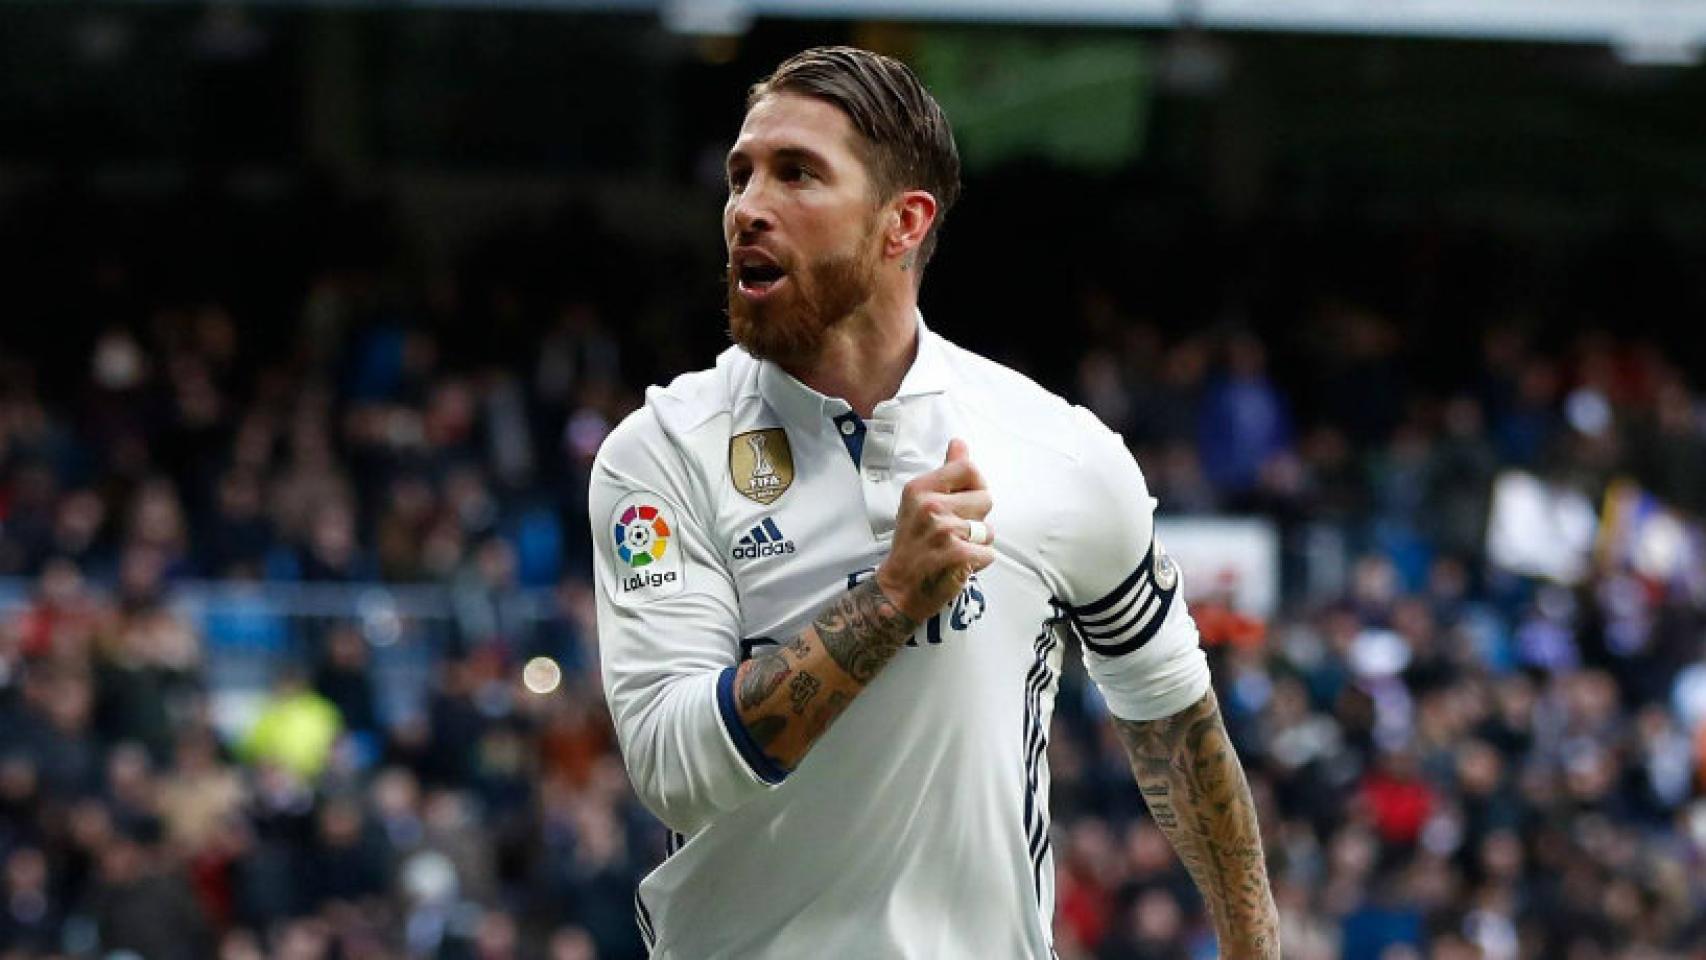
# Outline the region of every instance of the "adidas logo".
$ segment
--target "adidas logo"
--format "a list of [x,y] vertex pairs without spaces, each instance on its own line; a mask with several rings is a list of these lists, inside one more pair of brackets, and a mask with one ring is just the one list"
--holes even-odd
[[754,527],[739,539],[733,549],[733,558],[747,560],[781,556],[795,553],[795,544],[784,536],[772,518],[766,518],[762,523]]

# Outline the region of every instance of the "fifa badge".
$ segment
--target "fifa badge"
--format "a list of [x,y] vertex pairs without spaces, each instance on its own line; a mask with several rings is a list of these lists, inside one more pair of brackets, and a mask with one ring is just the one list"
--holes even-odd
[[794,479],[794,467],[791,450],[785,431],[778,427],[737,434],[730,439],[729,460],[731,479],[736,491],[761,505],[769,505],[783,495]]

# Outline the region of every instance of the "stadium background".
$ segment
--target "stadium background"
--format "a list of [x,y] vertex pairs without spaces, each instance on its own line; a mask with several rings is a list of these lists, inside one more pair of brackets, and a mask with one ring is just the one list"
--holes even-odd
[[[606,4],[612,8],[0,3],[0,925],[0,956],[633,958],[632,885],[663,853],[663,832],[629,794],[598,691],[583,482],[599,440],[653,382],[708,362],[720,347],[720,167],[748,83],[800,46],[847,40],[907,57],[940,93],[960,131],[968,182],[923,293],[932,326],[1091,407],[1132,442],[1179,543],[1229,720],[1260,806],[1290,958],[1699,958],[1706,940],[1706,403],[1706,80],[1689,3],[1604,4],[1651,17],[1614,36],[1559,25],[1589,3],[1474,5],[1528,11],[1500,24],[1215,23],[1207,0],[1127,19],[1034,10],[978,22],[931,20],[923,3],[891,5],[892,20],[744,18],[737,3]],[[1063,959],[1211,956],[1197,896],[1146,814],[1082,673],[1067,673],[1051,741]]]

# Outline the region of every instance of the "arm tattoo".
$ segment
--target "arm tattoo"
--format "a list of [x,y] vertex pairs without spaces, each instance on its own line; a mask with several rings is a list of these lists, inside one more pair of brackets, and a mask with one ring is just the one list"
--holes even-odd
[[739,687],[738,701],[740,709],[754,709],[770,696],[792,672],[786,661],[780,654],[772,652],[755,658],[750,668],[741,675]]
[[1279,958],[1278,917],[1269,887],[1261,837],[1247,781],[1225,730],[1217,700],[1212,688],[1200,701],[1171,717],[1144,723],[1113,719],[1142,793],[1158,826],[1165,832],[1208,905],[1220,942],[1222,956],[1231,960]]
[[812,714],[808,731],[809,737],[814,740],[822,734],[851,700],[851,695],[837,689],[830,694],[825,704]]
[[795,715],[802,714],[822,687],[822,682],[816,677],[809,673],[800,673],[795,675],[789,685],[790,703],[792,711]]
[[759,719],[752,724],[748,731],[757,745],[762,749],[768,748],[786,728],[786,721],[781,716],[769,715]]
[[867,684],[917,629],[918,625],[891,603],[874,580],[868,580],[847,593],[822,613],[814,623],[814,628],[832,658],[859,685]]
[[803,633],[779,646],[772,646],[739,667],[736,674],[737,712],[756,744],[774,761],[791,770],[919,626],[891,603],[874,580],[863,583],[832,602]]

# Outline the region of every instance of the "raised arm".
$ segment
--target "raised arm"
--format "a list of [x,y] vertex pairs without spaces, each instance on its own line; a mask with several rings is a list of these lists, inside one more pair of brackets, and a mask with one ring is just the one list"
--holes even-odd
[[1279,958],[1278,917],[1269,886],[1259,826],[1247,781],[1227,733],[1213,688],[1199,700],[1172,716],[1140,723],[1114,717],[1114,725],[1126,751],[1138,785],[1154,818],[1172,844],[1207,903],[1224,959]]
[[601,447],[589,485],[589,515],[594,531],[601,675],[623,759],[638,798],[670,827],[687,835],[779,784],[835,719],[924,621],[956,594],[971,572],[993,561],[992,549],[960,539],[968,517],[981,519],[990,510],[989,494],[961,444],[951,448],[948,463],[910,482],[902,498],[892,547],[875,579],[830,603],[801,635],[744,663],[739,662],[741,613],[738,589],[696,499],[698,488],[682,454],[649,405],[622,422]]
[[735,704],[747,734],[765,757],[791,771],[840,714],[917,629],[918,624],[889,601],[875,580],[867,580],[828,606],[806,630],[783,645],[763,648],[753,659],[741,665],[735,679]]
[[905,488],[897,515],[893,548],[875,575],[829,605],[806,630],[781,646],[768,648],[740,667],[734,679],[734,700],[744,729],[765,758],[791,770],[924,621],[958,594],[969,576],[994,560],[993,547],[964,540],[968,519],[982,520],[991,508],[990,496],[963,443],[952,441],[944,465],[911,481]]

